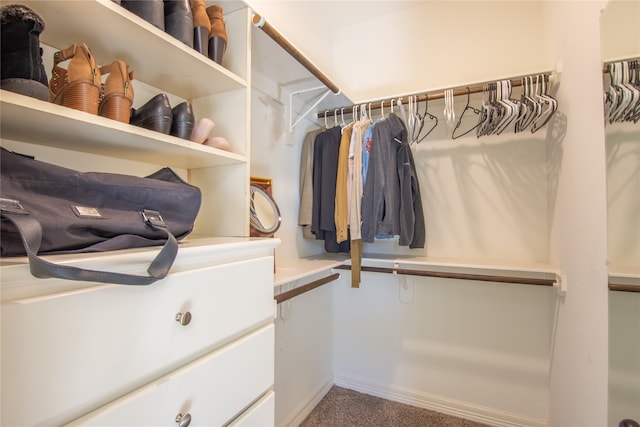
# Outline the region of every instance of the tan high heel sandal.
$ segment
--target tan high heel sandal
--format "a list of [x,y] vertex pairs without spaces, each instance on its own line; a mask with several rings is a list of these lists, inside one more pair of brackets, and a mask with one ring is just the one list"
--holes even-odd
[[[50,99],[53,103],[97,115],[99,105],[101,81],[101,75],[90,49],[84,43],[80,46],[74,44],[69,47],[54,54],[54,64],[51,78],[49,83]],[[67,69],[60,67],[59,63],[71,59]]]
[[102,75],[109,74],[103,86],[104,96],[100,102],[98,115],[125,123],[130,123],[131,109],[133,103],[134,91],[131,81],[134,77],[133,71],[128,72],[127,66],[123,61],[115,60],[110,65],[99,68]]

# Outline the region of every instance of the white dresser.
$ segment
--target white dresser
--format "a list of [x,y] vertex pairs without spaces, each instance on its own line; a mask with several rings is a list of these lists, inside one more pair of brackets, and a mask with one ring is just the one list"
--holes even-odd
[[[210,238],[193,240],[182,244],[175,265],[167,278],[148,286],[105,285],[32,277],[23,259],[2,259],[1,355],[1,425],[5,427],[35,425],[219,426],[224,424],[266,426],[274,424],[274,401],[273,252],[278,239]],[[57,260],[88,267],[142,273],[158,248],[153,248],[82,256],[56,256]]]

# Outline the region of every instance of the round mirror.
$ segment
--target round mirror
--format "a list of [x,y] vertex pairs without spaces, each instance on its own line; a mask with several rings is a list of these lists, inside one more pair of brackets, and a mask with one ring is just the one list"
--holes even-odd
[[251,184],[250,187],[250,226],[262,234],[271,234],[279,229],[281,222],[281,217],[279,209],[276,203],[270,195],[259,185]]

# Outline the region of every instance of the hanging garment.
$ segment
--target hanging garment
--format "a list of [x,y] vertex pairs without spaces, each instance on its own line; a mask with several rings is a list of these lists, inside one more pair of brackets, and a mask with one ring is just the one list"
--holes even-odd
[[299,190],[300,198],[300,203],[298,221],[298,225],[302,226],[303,230],[303,237],[307,239],[315,239],[316,237],[311,231],[313,196],[313,165],[314,143],[317,136],[326,130],[322,128],[310,131],[306,134],[303,143],[300,164]]
[[369,162],[364,188],[362,206],[362,225],[361,232],[363,242],[373,242],[376,236],[394,236],[400,233],[400,220],[399,216],[400,202],[400,186],[397,171],[397,151],[400,146],[400,142],[407,140],[407,133],[404,123],[393,112],[388,118],[375,124],[371,141],[371,146]]
[[312,224],[311,231],[316,235],[316,239],[325,241],[325,251],[330,253],[349,252],[349,239],[339,245],[336,240],[335,213],[335,193],[339,150],[341,135],[341,128],[337,126],[318,134],[314,143],[313,170],[313,191]]
[[368,170],[368,166],[371,148],[372,146],[372,136],[375,125],[372,123],[367,127],[365,131],[364,136],[362,147],[362,176],[363,186],[366,181]]
[[400,186],[400,207],[399,211],[400,227],[399,245],[414,248],[424,248],[425,242],[425,223],[420,190],[413,156],[410,144],[405,142],[399,145],[397,153],[397,170]]
[[348,173],[349,209],[349,228],[352,241],[361,239],[361,207],[363,192],[363,181],[362,177],[363,161],[363,145],[364,135],[367,129],[371,126],[371,122],[368,118],[364,120],[356,123],[353,128],[349,151],[349,166]]
[[349,226],[351,242],[351,287],[359,287],[361,280],[362,246],[361,233],[361,204],[363,192],[362,167],[363,143],[364,134],[366,130],[371,124],[369,118],[354,124],[349,150],[348,186],[349,196]]
[[348,173],[349,149],[351,138],[353,125],[349,125],[342,130],[342,132],[339,149],[336,181],[335,198],[335,207],[334,218],[336,229],[336,237],[337,243],[342,243],[348,239]]

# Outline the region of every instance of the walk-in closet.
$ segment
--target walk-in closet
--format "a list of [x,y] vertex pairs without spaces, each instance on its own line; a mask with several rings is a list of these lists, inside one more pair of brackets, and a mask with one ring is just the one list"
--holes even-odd
[[[618,427],[623,419],[640,421],[640,0],[558,1],[355,1],[207,0],[203,6],[224,12],[224,58],[208,57],[127,8],[125,0],[47,1],[19,1],[35,10],[47,23],[40,37],[45,69],[50,74],[63,48],[86,42],[100,66],[117,59],[127,63],[135,93],[133,112],[161,92],[173,106],[189,102],[196,119],[210,119],[207,138],[195,141],[90,114],[4,90],[0,91],[1,147],[68,168],[146,176],[165,166],[202,191],[202,205],[192,233],[182,242],[170,276],[145,288],[32,277],[25,258],[2,258],[0,268],[2,299],[2,425],[174,425],[299,426],[335,386],[485,426]],[[96,254],[52,255],[48,258],[81,267],[143,271],[157,247]],[[256,184],[274,200],[276,225],[263,233],[257,232]]]
[[[607,70],[610,62],[636,59],[640,51],[640,11],[638,2],[355,2],[306,5],[283,2],[255,2],[255,10],[309,58],[341,93],[316,79],[284,76],[260,86],[254,69],[252,174],[273,177],[274,194],[283,209],[282,245],[276,249],[276,279],[284,292],[304,285],[314,289],[279,303],[276,324],[276,424],[298,424],[333,384],[380,397],[440,411],[491,425],[616,426],[623,418],[637,418],[640,408],[639,295],[612,285],[637,285],[640,266],[640,227],[637,123],[605,121],[603,98],[612,78]],[[345,267],[323,269],[323,263],[351,264],[349,253],[327,254],[323,241],[308,239],[298,223],[300,155],[307,133],[342,125],[369,113],[374,122],[393,113],[405,120],[412,105],[423,119],[422,140],[412,146],[420,187],[426,232],[425,248],[401,246],[397,238],[364,243],[360,287],[352,287],[352,271]],[[477,127],[487,84],[510,82],[511,98],[534,92],[544,79],[558,109],[541,129],[517,129],[514,123],[494,134],[479,134]],[[314,281],[328,282],[336,272],[340,278],[315,288]]]

